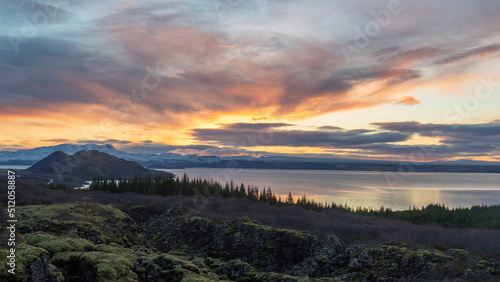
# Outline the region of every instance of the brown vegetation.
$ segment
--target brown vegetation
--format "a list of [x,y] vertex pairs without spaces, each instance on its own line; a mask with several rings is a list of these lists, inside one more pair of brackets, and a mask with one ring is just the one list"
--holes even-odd
[[[401,243],[417,248],[433,248],[442,249],[459,248],[467,250],[472,253],[496,256],[500,256],[500,231],[470,228],[464,229],[446,228],[433,224],[416,225],[411,223],[394,219],[371,216],[362,216],[334,210],[328,210],[321,212],[305,209],[295,206],[273,206],[266,203],[253,202],[247,199],[231,198],[211,198],[178,196],[166,197],[128,193],[109,193],[101,191],[65,191],[51,190],[20,181],[17,187],[17,205],[64,203],[83,201],[117,205],[127,207],[138,205],[143,205],[162,210],[177,201],[185,202],[188,212],[197,215],[213,218],[225,217],[230,218],[248,217],[274,227],[304,230],[316,233],[332,233],[336,235],[348,244],[364,244],[377,245],[394,242]],[[1,184],[0,188],[7,189]],[[0,179],[0,183],[7,182]]]

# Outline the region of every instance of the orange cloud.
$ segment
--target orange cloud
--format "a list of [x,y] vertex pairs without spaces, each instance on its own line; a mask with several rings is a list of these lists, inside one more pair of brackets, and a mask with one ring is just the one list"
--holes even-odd
[[395,102],[399,104],[412,105],[421,104],[419,103],[421,102],[413,97],[409,96],[406,96],[402,97],[398,100]]

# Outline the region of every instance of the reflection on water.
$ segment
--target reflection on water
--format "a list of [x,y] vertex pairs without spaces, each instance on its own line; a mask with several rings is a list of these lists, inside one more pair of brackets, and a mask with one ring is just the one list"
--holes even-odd
[[[310,170],[278,170],[236,169],[193,168],[189,169],[165,170],[181,176],[185,173],[192,178],[212,179],[224,183],[233,179],[236,184],[244,183],[256,186],[260,189],[270,187],[276,195],[287,195],[290,190],[294,196],[300,196],[304,194],[316,200],[340,203],[346,203],[350,206],[358,206],[378,208],[382,206],[391,208],[395,210],[407,209],[414,206],[421,207],[431,203],[437,203],[444,204],[450,207],[468,207],[474,205],[489,205],[500,204],[500,174],[472,173],[416,173],[406,178],[403,183],[397,183],[393,188],[388,184],[384,172],[344,171]],[[24,169],[28,166],[0,166],[0,169]]]
[[23,170],[29,168],[29,166],[23,165],[0,165],[0,169],[14,169]]
[[256,186],[260,189],[269,187],[278,195],[287,195],[290,190],[294,196],[300,196],[304,194],[317,200],[340,203],[346,203],[350,206],[360,206],[378,208],[382,206],[398,210],[405,209],[415,206],[420,207],[432,203],[444,204],[450,207],[500,204],[500,174],[472,173],[416,173],[406,178],[403,183],[397,183],[393,188],[388,184],[384,172],[305,170],[270,170],[248,169],[231,170],[208,168],[192,168],[177,170],[165,170],[181,176],[185,173],[190,177],[211,179],[223,182],[233,179],[236,184],[244,183]]
[[413,189],[407,191],[408,197],[414,205],[419,206],[425,205],[428,203],[442,203],[441,190],[417,190]]

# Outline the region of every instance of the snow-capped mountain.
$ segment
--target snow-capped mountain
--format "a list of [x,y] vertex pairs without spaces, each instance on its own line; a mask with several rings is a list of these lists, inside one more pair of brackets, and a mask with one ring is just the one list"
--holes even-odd
[[166,162],[175,164],[176,163],[188,162],[193,163],[210,163],[220,161],[221,157],[213,156],[183,155],[170,153],[154,154],[148,154],[138,153],[136,154],[128,153],[118,150],[109,144],[102,145],[90,144],[80,145],[64,144],[54,146],[42,147],[32,149],[20,150],[14,152],[4,151],[0,151],[0,163],[9,164],[24,164],[28,165],[33,164],[40,160],[57,151],[61,151],[69,155],[72,155],[81,150],[87,150],[85,151],[95,150],[101,152],[107,153],[116,157],[144,164],[155,162],[163,163]]
[[[242,168],[273,169],[327,169],[385,171],[397,170],[400,165],[400,162],[390,161],[366,160],[319,158],[284,156],[255,157],[247,156],[235,156],[221,157],[217,156],[183,155],[171,153],[154,154],[136,153],[129,153],[118,150],[109,144],[103,145],[88,144],[82,145],[63,144],[55,146],[43,147],[13,152],[0,151],[0,164],[7,165],[32,165],[58,150],[70,155],[72,155],[81,150],[96,150],[123,159],[136,162],[148,168],[178,168],[201,167],[224,168],[233,167],[235,162]],[[480,162],[464,160],[445,162],[415,163],[415,167],[419,171],[446,172],[493,172],[500,173],[500,162]]]

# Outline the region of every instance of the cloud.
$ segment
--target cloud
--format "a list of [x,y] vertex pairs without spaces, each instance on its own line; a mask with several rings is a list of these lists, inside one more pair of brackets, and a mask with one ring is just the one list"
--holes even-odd
[[179,151],[188,151],[194,153],[199,152],[210,149],[217,149],[217,147],[208,145],[182,145],[184,146],[168,145],[163,143],[153,142],[147,140],[140,142],[133,142],[123,143],[116,146],[117,148],[126,152],[133,153],[147,153],[151,154],[168,153],[168,152],[175,153]]
[[273,128],[280,128],[285,127],[294,126],[294,124],[284,123],[234,123],[232,124],[222,124],[222,127],[232,130],[240,130],[257,131],[261,131]]
[[334,126],[321,126],[317,128],[320,130],[333,130],[331,131],[343,130],[342,128]]
[[226,157],[241,156],[248,156],[259,157],[263,155],[258,152],[249,152],[245,150],[225,147],[220,148],[216,147],[212,148],[203,149],[189,148],[181,148],[169,151],[169,153],[173,153],[185,155],[189,155],[214,156]]
[[[183,135],[175,142],[188,140],[190,128],[199,142],[214,144],[250,144],[248,134],[268,133],[274,136],[270,146],[312,146],[329,147],[344,146],[351,141],[355,145],[386,142],[391,143],[403,141],[416,132],[424,136],[437,136],[429,127],[418,123],[415,130],[401,131],[395,127],[410,128],[411,124],[380,125],[381,132],[322,127],[312,130],[297,130],[290,124],[271,123],[284,117],[292,119],[294,124],[300,124],[301,119],[338,111],[369,108],[390,103],[413,105],[420,103],[419,99],[404,93],[446,82],[437,74],[464,71],[488,59],[497,59],[499,49],[497,12],[500,2],[482,1],[481,6],[464,0],[454,2],[453,8],[447,1],[402,1],[402,13],[392,15],[390,21],[362,47],[357,46],[356,33],[358,29],[364,32],[367,24],[375,20],[372,12],[387,9],[386,2],[320,1],[218,1],[216,8],[211,1],[65,1],[58,13],[45,24],[37,26],[38,32],[20,45],[17,55],[10,45],[11,33],[22,36],[23,18],[33,21],[34,12],[55,9],[33,0],[21,1],[1,1],[0,6],[0,94],[0,117],[4,120],[16,121],[21,138],[28,139],[28,132],[36,126],[22,121],[44,119],[39,124],[59,138],[44,135],[39,139],[100,140],[113,139],[115,143],[137,150],[146,145],[151,152],[160,152],[169,148],[154,142],[139,142],[144,139],[155,140]],[[103,122],[115,124],[112,132],[87,135],[81,128],[101,128]],[[197,128],[226,119],[237,116],[233,123],[217,129]],[[347,43],[357,47],[350,62],[343,49]],[[254,121],[269,120],[269,124],[244,124],[237,121]],[[443,142],[456,142],[458,136],[443,136]],[[449,125],[441,125],[438,129],[451,132]],[[463,124],[464,133],[470,129]]]
[[406,96],[402,97],[395,103],[408,105],[412,105],[421,104],[419,103],[421,102],[413,97],[409,96]]
[[403,133],[408,133],[410,134],[417,133],[423,136],[431,136],[456,138],[479,138],[500,136],[500,125],[497,121],[489,123],[477,124],[430,124],[432,123],[425,124],[414,121],[410,121],[406,122],[387,122],[371,123],[383,130],[395,131]]
[[72,143],[72,140],[64,138],[54,138],[52,139],[46,139],[40,140],[44,142],[57,143]]
[[472,57],[479,56],[484,56],[494,54],[500,50],[500,44],[494,44],[490,45],[476,47],[468,50],[455,52],[455,54],[448,55],[445,57],[436,59],[433,63],[439,65],[443,64],[447,64],[467,59]]
[[267,146],[300,146],[329,148],[385,142],[399,142],[407,140],[409,136],[407,134],[391,132],[373,132],[369,130],[347,130],[337,129],[332,131],[332,127],[324,128],[320,130],[280,130],[281,124],[274,126],[267,124],[256,124],[252,129],[248,129],[244,126],[238,124],[234,125],[225,125],[220,128],[214,129],[193,129],[193,136],[199,141],[218,145],[244,147]]
[[[424,124],[414,121],[412,122],[394,122],[372,123],[382,129],[411,135],[416,134],[427,137],[433,137],[439,139],[440,144],[430,146],[433,157],[440,156],[445,156],[451,158],[460,156],[462,157],[483,156],[497,156],[500,152],[500,124],[497,120],[490,123],[476,124]],[[363,146],[359,148],[371,153],[386,154],[409,154],[415,151],[420,151],[424,146],[399,145],[383,144],[377,144],[375,145]]]
[[111,139],[107,139],[106,141],[105,139],[105,143],[120,144],[128,144],[132,143],[132,141],[124,140]]
[[[345,109],[371,107],[388,102],[383,91],[422,77],[419,69],[402,68],[388,61],[373,65],[350,66],[343,64],[344,58],[339,49],[331,50],[329,43],[337,42],[337,38],[326,37],[328,44],[317,43],[297,33],[285,32],[279,27],[263,32],[258,23],[245,22],[243,33],[216,20],[217,13],[212,5],[197,5],[173,1],[130,3],[119,10],[71,27],[77,29],[73,38],[57,34],[49,37],[44,34],[32,39],[20,55],[12,57],[1,69],[11,77],[1,86],[21,94],[38,98],[37,103],[25,103],[24,108],[36,107],[45,109],[44,104],[90,104],[107,107],[110,118],[132,123],[138,115],[148,119],[158,119],[164,114],[171,120],[171,124],[185,125],[183,116],[203,112],[206,118],[216,114],[272,107],[277,109],[273,114],[279,116],[299,111],[312,116]],[[143,99],[137,99],[137,88],[149,75],[147,68],[157,70],[158,86],[139,94]],[[361,97],[350,94],[356,85],[381,81],[380,87],[366,93]],[[293,4],[269,5],[269,12],[278,13],[279,9],[303,10],[300,1]],[[252,6],[246,13],[273,21],[276,15],[265,14],[263,7]],[[399,46],[398,51],[408,57],[412,53]],[[85,10],[94,9],[95,5],[89,4],[79,8]],[[68,13],[79,13],[75,7],[68,6]],[[220,48],[220,46],[241,46],[240,49]],[[290,20],[285,15],[279,14],[288,25]],[[226,18],[236,20],[237,14],[232,14]],[[420,50],[420,56],[433,54]],[[157,84],[149,77],[151,85]],[[321,26],[321,19],[314,19]],[[70,18],[60,20],[71,22]],[[240,8],[227,6],[233,10]],[[370,97],[375,92],[378,97]]]

